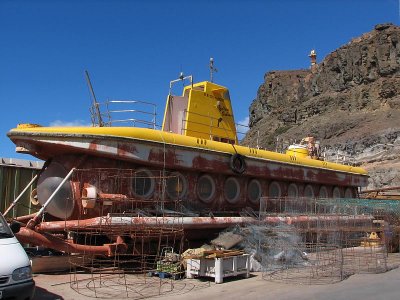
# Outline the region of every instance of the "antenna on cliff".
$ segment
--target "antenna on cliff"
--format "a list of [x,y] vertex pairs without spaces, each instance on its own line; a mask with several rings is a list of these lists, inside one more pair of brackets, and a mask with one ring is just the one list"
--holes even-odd
[[213,82],[213,74],[214,72],[218,72],[218,71],[214,66],[214,60],[211,56],[209,65],[210,71],[210,82]]

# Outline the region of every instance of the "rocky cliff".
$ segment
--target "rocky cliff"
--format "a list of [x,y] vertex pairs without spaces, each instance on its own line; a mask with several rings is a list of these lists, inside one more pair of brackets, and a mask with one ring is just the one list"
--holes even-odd
[[[276,141],[292,141],[308,135],[314,136],[321,141],[322,148],[326,149],[326,155],[332,159],[347,160],[351,157],[355,163],[368,169],[371,175],[370,188],[389,186],[400,186],[400,27],[390,24],[379,24],[372,31],[352,40],[347,44],[329,54],[318,64],[309,70],[275,71],[268,72],[264,78],[264,82],[259,88],[256,98],[250,106],[250,129],[244,141],[245,144],[257,144],[262,148],[276,149]],[[341,156],[335,156],[339,152]]]

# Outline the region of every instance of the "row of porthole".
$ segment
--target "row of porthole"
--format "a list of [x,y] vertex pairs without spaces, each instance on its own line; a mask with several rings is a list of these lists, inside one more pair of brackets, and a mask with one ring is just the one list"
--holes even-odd
[[[155,181],[152,174],[149,170],[143,169],[136,172],[136,175],[132,182],[132,186],[134,194],[140,197],[147,198],[151,197],[155,189]],[[179,172],[172,172],[166,180],[166,192],[169,198],[174,199],[183,198],[186,194],[188,190],[188,183],[186,178]],[[211,203],[214,198],[216,190],[216,185],[214,180],[211,176],[206,174],[199,177],[197,184],[197,194],[200,200],[206,203]],[[229,177],[225,180],[223,190],[224,196],[227,202],[233,204],[237,203],[240,199],[241,187],[238,179],[234,177]],[[248,184],[247,189],[247,197],[249,201],[256,204],[262,195],[262,188],[258,179],[251,179]],[[270,182],[268,192],[269,197],[277,198],[282,196],[281,185],[277,182]],[[298,184],[290,183],[287,189],[287,196],[293,198],[297,198],[299,194]],[[303,192],[303,196],[312,198],[316,196],[314,192],[314,188],[310,185],[306,185]],[[319,198],[329,198],[328,190],[326,186],[321,186],[318,195]],[[334,187],[332,191],[332,198],[342,198],[342,193],[340,187]],[[345,198],[354,198],[353,188],[346,188],[344,195]]]
[[[200,200],[206,203],[210,203],[214,199],[216,188],[214,179],[209,175],[203,175],[198,179],[197,190],[197,194]],[[238,202],[240,198],[241,191],[241,187],[238,179],[234,177],[229,177],[224,181],[223,193],[225,198],[228,203],[234,204]],[[247,197],[250,201],[257,204],[262,195],[262,190],[261,185],[259,181],[255,179],[251,179],[248,184],[247,191]]]
[[[345,191],[343,196],[340,187],[334,187],[332,191],[332,198],[341,198],[344,196],[344,198],[353,198],[354,194],[353,189],[348,186]],[[269,197],[278,198],[282,196],[281,185],[277,182],[272,182],[269,186]],[[291,198],[296,198],[299,196],[299,192],[297,184],[291,182],[287,189],[287,196]],[[316,196],[314,192],[314,188],[310,185],[306,185],[303,192],[303,197],[313,198]],[[321,186],[319,190],[318,197],[321,198],[329,198],[328,188],[325,186]]]
[[[142,198],[149,198],[153,195],[155,188],[155,181],[151,172],[145,169],[141,169],[136,172],[132,182],[132,190],[135,195]],[[188,191],[188,183],[186,178],[181,173],[173,172],[168,177],[166,180],[166,192],[169,198],[174,199],[183,198]],[[202,202],[210,203],[214,200],[216,189],[216,185],[214,179],[209,175],[203,175],[199,177],[197,184],[197,195]],[[230,203],[233,204],[237,203],[240,199],[241,187],[238,179],[234,177],[228,177],[225,181],[223,190],[225,199]],[[254,203],[258,203],[262,193],[261,183],[255,179],[249,180],[247,191],[249,200]]]
[[[135,195],[142,198],[150,198],[153,194],[155,190],[155,180],[152,172],[146,169],[141,169],[136,172],[135,176],[132,180],[132,190]],[[175,199],[183,197],[187,193],[188,187],[187,181],[183,175],[177,172],[174,172],[169,175],[166,180],[166,192],[169,198]]]

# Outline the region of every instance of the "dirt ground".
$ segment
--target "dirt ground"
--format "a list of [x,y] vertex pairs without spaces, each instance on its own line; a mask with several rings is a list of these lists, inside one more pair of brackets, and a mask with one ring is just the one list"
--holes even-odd
[[[222,299],[291,299],[305,299],[309,300],[318,299],[331,300],[349,299],[376,300],[374,299],[396,300],[400,299],[400,269],[397,267],[388,272],[377,274],[356,274],[338,283],[315,285],[306,285],[268,281],[263,279],[261,273],[254,273],[248,278],[238,277],[225,280],[223,284],[215,284],[212,279],[189,279],[179,280],[161,279],[154,277],[131,277],[115,275],[102,275],[101,279],[93,281],[91,275],[85,274],[70,275],[66,274],[39,274],[34,277],[37,286],[34,300],[77,299],[89,299],[96,298],[117,300],[122,299],[161,299]],[[392,267],[398,266],[399,254],[392,255],[393,261]]]

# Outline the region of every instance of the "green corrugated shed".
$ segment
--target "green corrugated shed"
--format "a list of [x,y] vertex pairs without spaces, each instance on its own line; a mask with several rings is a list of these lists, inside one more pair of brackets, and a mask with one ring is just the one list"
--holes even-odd
[[[43,164],[43,162],[30,161],[26,160],[0,158],[0,211],[4,212],[9,206],[18,196],[28,184],[31,180],[40,170]],[[35,182],[24,194],[16,206],[6,217],[13,217],[25,215],[33,213],[38,210],[38,207],[33,206],[30,201],[30,194],[33,189],[37,187]]]

